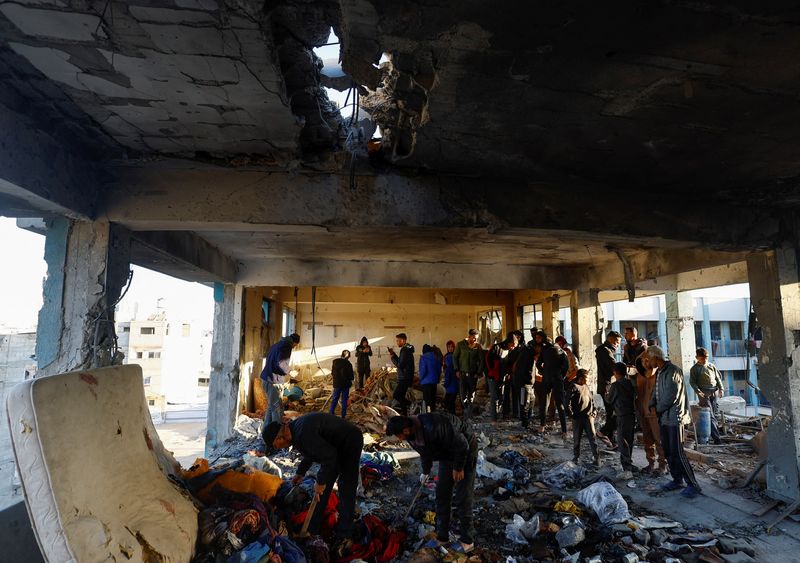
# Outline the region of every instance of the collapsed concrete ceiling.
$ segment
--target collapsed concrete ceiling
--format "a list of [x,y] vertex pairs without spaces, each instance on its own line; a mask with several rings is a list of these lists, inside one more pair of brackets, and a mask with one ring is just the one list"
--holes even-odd
[[[32,0],[0,3],[0,51],[1,105],[47,136],[49,150],[67,146],[81,158],[64,157],[58,176],[87,178],[64,186],[61,199],[54,188],[23,200],[0,186],[0,205],[5,213],[21,215],[46,208],[41,201],[52,200],[81,216],[109,218],[138,231],[182,231],[201,238],[237,262],[293,258],[334,261],[377,260],[557,266],[599,265],[617,260],[608,246],[634,252],[702,246],[738,250],[773,245],[788,228],[780,213],[791,215],[800,203],[798,144],[793,125],[800,115],[799,33],[800,11],[788,2],[763,6],[720,1],[703,4],[676,2],[568,5],[549,1],[522,9],[478,2],[384,2],[376,0],[281,1],[227,0],[125,1]],[[372,190],[374,176],[399,176],[385,205],[403,207],[406,188],[420,178],[418,189],[430,189],[429,177],[469,178],[471,198],[477,183],[486,183],[482,198],[437,208],[454,217],[430,222],[423,207],[402,219],[359,225],[360,215],[341,213],[320,222],[309,207],[294,215],[269,218],[269,207],[283,185],[307,186],[301,172],[349,174],[353,195]],[[342,67],[361,91],[360,103],[384,132],[382,149],[369,157],[326,94],[314,48],[325,44],[332,28],[341,40]],[[191,218],[180,216],[197,179],[188,172],[212,166],[228,173],[219,186],[245,185],[241,190],[209,194],[207,185]],[[124,176],[134,169],[169,170],[172,182],[130,190]],[[284,173],[286,179],[246,190],[253,172]],[[154,194],[161,215],[149,223],[141,201]],[[218,225],[213,206],[225,205],[225,223]],[[292,233],[268,227],[273,223],[298,226]],[[359,205],[348,197],[328,205]],[[442,190],[429,192],[432,198],[445,199]]]

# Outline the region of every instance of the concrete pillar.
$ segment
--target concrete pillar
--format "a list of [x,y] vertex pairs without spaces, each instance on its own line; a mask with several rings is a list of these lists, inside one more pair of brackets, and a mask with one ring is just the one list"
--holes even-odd
[[214,294],[215,301],[213,335],[212,339],[206,448],[207,455],[233,434],[233,428],[239,412],[239,393],[240,357],[242,338],[242,305],[243,287],[239,285],[216,283]]
[[590,370],[588,381],[591,390],[596,388],[596,369],[594,351],[603,341],[603,330],[605,323],[604,312],[599,300],[599,290],[574,290],[571,297],[572,345],[573,350],[579,359],[581,368]]
[[750,295],[758,321],[763,331],[763,342],[759,356],[759,381],[762,390],[771,403],[772,418],[768,431],[768,463],[766,467],[768,493],[773,497],[791,501],[798,500],[800,496],[800,479],[798,475],[800,466],[800,285],[797,250],[785,246],[774,251],[750,255],[747,260]]
[[45,246],[45,260],[47,264],[47,276],[43,285],[43,305],[38,318],[36,353],[38,365],[37,376],[46,375],[121,363],[122,357],[115,354],[114,325],[114,308],[128,279],[130,262],[130,237],[128,231],[118,226],[103,222],[74,221],[66,218],[48,219]]
[[711,347],[710,309],[708,304],[704,298],[701,298],[702,309],[703,311],[702,334],[704,346],[709,352],[711,356]]
[[559,319],[559,298],[558,294],[554,294],[554,295],[544,300],[542,304],[542,324],[540,328],[545,331],[548,336],[549,337],[554,340],[557,335],[558,337]]
[[669,359],[676,365],[682,368],[687,384],[687,390],[690,400],[695,399],[693,390],[688,385],[690,370],[694,364],[696,347],[694,327],[694,318],[693,299],[690,292],[670,291],[665,293],[666,325]]
[[659,314],[658,325],[658,345],[662,347],[665,353],[669,353],[667,337],[666,322],[666,315],[665,308],[662,307],[662,301],[659,297],[659,306],[658,310]]

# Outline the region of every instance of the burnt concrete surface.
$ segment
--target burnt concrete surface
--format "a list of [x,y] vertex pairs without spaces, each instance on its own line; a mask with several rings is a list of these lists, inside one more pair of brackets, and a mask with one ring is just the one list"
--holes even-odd
[[[794,55],[800,46],[800,10],[788,3],[656,3],[495,5],[482,2],[384,2],[376,0],[176,0],[86,1],[27,0],[0,3],[0,114],[4,124],[0,154],[0,212],[18,216],[59,215],[119,222],[132,231],[139,263],[192,279],[238,281],[238,271],[265,271],[268,260],[303,260],[329,264],[387,261],[547,268],[616,267],[629,256],[647,262],[644,252],[685,250],[735,252],[767,249],[799,238],[793,217],[800,204],[800,164],[794,124],[799,116],[800,77]],[[361,108],[370,112],[385,134],[382,150],[367,158],[361,146],[345,151],[348,129],[320,85],[321,62],[312,50],[325,43],[332,28],[341,40],[342,67],[360,88]]]

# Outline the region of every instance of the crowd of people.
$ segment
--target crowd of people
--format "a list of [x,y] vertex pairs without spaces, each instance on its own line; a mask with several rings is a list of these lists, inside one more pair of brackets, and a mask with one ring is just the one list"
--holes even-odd
[[[694,499],[701,491],[683,448],[683,426],[690,421],[688,399],[682,369],[671,362],[661,347],[639,338],[635,327],[627,327],[621,363],[616,357],[623,335],[611,330],[595,351],[596,391],[589,389],[590,369],[584,366],[562,335],[552,340],[543,330],[532,328],[527,343],[523,331],[515,330],[485,350],[478,342],[478,332],[471,328],[463,340],[446,342],[444,354],[436,345],[424,344],[418,364],[414,357],[415,349],[404,332],[396,335],[397,349],[387,348],[397,376],[392,403],[399,414],[388,421],[386,434],[408,442],[420,455],[422,467],[421,484],[428,480],[433,461],[438,461],[436,528],[438,545],[448,541],[454,493],[460,522],[460,537],[454,549],[467,552],[473,548],[472,506],[478,442],[471,427],[476,391],[480,378],[485,378],[489,396],[488,415],[492,421],[517,420],[527,429],[533,416],[537,419],[536,433],[547,433],[549,421],[557,426],[565,443],[568,439],[568,419],[572,420],[573,462],[580,463],[580,443],[587,438],[595,467],[600,465],[598,441],[610,450],[618,450],[623,470],[660,476],[669,474],[672,479],[661,487],[665,491],[681,490],[683,496]],[[356,426],[346,421],[349,392],[358,373],[358,387],[362,387],[371,370],[372,349],[366,336],[357,345],[355,371],[347,349],[331,365],[334,389],[329,413],[309,413],[289,422],[284,417],[278,389],[287,373],[291,351],[299,342],[299,336],[293,333],[271,347],[261,376],[268,403],[263,435],[267,447],[282,448],[294,444],[303,457],[295,479],[301,479],[313,461],[321,464],[317,477],[317,492],[324,504],[334,483],[339,479],[340,511],[337,546],[346,546],[352,525],[362,435]],[[720,372],[708,359],[708,351],[698,347],[689,382],[703,405],[711,408],[712,438],[717,444],[722,439],[716,422],[717,398],[723,391]],[[423,397],[420,413],[409,417],[409,393],[417,373]],[[634,435],[639,426],[648,466],[638,469],[633,462]],[[605,419],[601,429],[594,428],[598,410],[594,394],[601,396]],[[445,392],[440,410],[437,394],[441,382]],[[341,403],[341,418],[333,415]]]

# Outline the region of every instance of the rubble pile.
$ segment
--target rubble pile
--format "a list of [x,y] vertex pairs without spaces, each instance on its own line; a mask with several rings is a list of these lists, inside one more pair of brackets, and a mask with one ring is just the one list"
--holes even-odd
[[[571,446],[556,435],[523,429],[517,420],[494,423],[479,417],[473,421],[479,448],[475,487],[475,549],[466,555],[435,544],[435,479],[421,486],[419,459],[405,443],[383,438],[384,423],[397,412],[382,403],[391,396],[391,373],[384,369],[373,373],[362,392],[353,392],[347,418],[362,428],[364,439],[358,500],[357,538],[348,556],[338,559],[326,550],[335,518],[336,495],[331,496],[320,536],[303,539],[296,536],[308,508],[313,482],[309,477],[295,489],[288,483],[300,459],[293,451],[283,451],[266,459],[258,450],[263,448],[260,438],[261,421],[242,415],[237,421],[237,435],[221,449],[212,465],[202,461],[186,474],[206,481],[186,483],[203,505],[198,561],[380,561],[438,562],[442,561],[526,563],[537,561],[594,562],[754,562],[755,550],[745,537],[747,531],[691,527],[635,505],[627,491],[638,488],[658,498],[663,478],[620,470],[614,451],[601,451],[605,460],[599,470],[586,460],[571,462]],[[303,390],[305,404],[291,403],[300,411],[323,410],[328,390],[318,384]],[[231,472],[262,477],[225,477]]]

